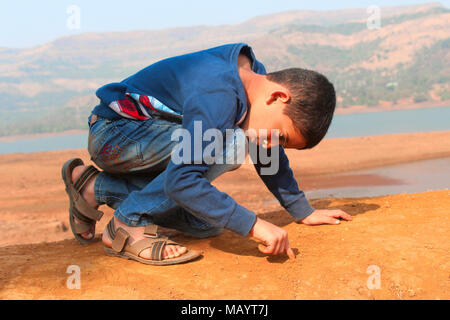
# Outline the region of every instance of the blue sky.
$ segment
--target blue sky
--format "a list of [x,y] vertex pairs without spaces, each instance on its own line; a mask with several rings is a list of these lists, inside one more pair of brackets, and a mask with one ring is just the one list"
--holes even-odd
[[[432,2],[434,1],[394,0],[333,0],[316,1],[290,0],[228,0],[224,1],[214,0],[139,0],[41,0],[37,1],[23,0],[13,0],[2,3],[0,14],[0,47],[21,48],[34,46],[51,41],[61,36],[85,32],[126,31],[138,29],[159,29],[182,26],[233,24],[238,23],[255,16],[291,10],[332,10],[350,8],[366,8],[372,5],[387,6],[406,5]],[[72,5],[76,5],[80,10],[80,29],[71,29],[66,25],[71,15],[67,10]],[[448,8],[450,4],[450,0],[439,1]]]

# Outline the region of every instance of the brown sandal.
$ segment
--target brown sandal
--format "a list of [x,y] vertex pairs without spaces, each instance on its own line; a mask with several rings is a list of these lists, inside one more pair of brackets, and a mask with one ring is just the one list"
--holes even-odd
[[[77,241],[81,244],[85,244],[93,242],[95,237],[95,231],[93,237],[89,239],[84,238],[80,235],[87,232],[94,226],[95,227],[96,221],[99,221],[103,215],[103,212],[92,208],[83,198],[81,194],[83,188],[92,177],[99,172],[95,167],[89,166],[84,170],[79,178],[74,182],[72,182],[72,170],[76,167],[84,164],[82,160],[77,158],[67,161],[62,168],[62,178],[65,184],[67,193],[70,201],[69,218],[71,229]],[[74,217],[79,221],[75,222]]]
[[[195,259],[201,255],[196,250],[189,250],[181,256],[174,258],[163,259],[162,254],[166,245],[179,245],[179,244],[170,240],[165,237],[161,237],[157,232],[158,225],[149,225],[145,227],[144,235],[148,238],[136,242],[132,245],[127,244],[130,237],[129,233],[122,228],[115,229],[114,218],[107,224],[107,232],[112,240],[112,248],[105,246],[104,248],[106,253],[111,256],[115,256],[137,261],[145,264],[158,265],[172,265],[187,262]],[[138,255],[145,249],[152,249],[152,259],[144,259]]]

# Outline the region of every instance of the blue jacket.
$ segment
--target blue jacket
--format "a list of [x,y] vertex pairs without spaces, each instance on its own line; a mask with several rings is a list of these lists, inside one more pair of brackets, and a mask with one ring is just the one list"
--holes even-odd
[[[127,93],[153,96],[165,105],[182,115],[182,126],[194,136],[194,121],[202,121],[202,132],[215,127],[223,132],[234,127],[244,119],[247,112],[247,101],[245,91],[238,72],[237,60],[240,52],[244,53],[251,58],[253,71],[260,74],[267,74],[264,65],[257,60],[251,48],[242,42],[222,46],[166,59],[151,65],[119,83],[112,83],[102,87],[96,93],[100,100],[100,105],[95,108],[93,113],[108,119],[116,119],[122,117],[108,107],[111,102],[124,99]],[[175,164],[171,161],[167,167],[165,189],[168,196],[197,217],[202,218],[218,227],[225,227],[246,237],[257,219],[255,213],[239,205],[231,197],[215,188],[204,176],[210,166],[206,164],[194,164],[194,158],[189,164]],[[299,189],[283,148],[279,145],[279,171],[274,175],[260,175],[261,164],[256,163],[255,167],[262,180],[284,208],[297,220],[302,219],[315,210],[310,206],[303,192]]]

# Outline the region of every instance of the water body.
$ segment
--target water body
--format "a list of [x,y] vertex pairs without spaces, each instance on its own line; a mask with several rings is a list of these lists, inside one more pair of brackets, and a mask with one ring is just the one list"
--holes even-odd
[[[405,110],[358,114],[338,115],[335,116],[326,138],[370,136],[385,134],[420,132],[450,130],[450,107],[440,107],[438,108],[431,108],[411,110]],[[74,135],[65,135],[23,139],[5,142],[0,142],[0,154],[40,152],[69,149],[87,148],[87,134],[78,134]]]
[[32,138],[21,139],[12,141],[0,142],[0,154],[23,153],[28,153],[52,151],[70,149],[76,149],[87,148],[88,136],[87,134],[66,135],[50,136],[46,137]]
[[[328,181],[346,181],[337,186],[322,189],[306,191],[306,195],[310,198],[335,197],[363,197],[402,193],[421,192],[429,190],[437,190],[448,189],[450,185],[450,158],[445,158],[390,166],[369,170],[357,171],[340,175],[326,177]],[[433,108],[344,115],[336,115],[327,135],[327,138],[369,136],[387,134],[450,130],[450,107]],[[82,134],[53,136],[24,139],[6,142],[0,142],[0,154],[40,152],[69,149],[87,148],[87,134]]]
[[352,114],[342,115],[335,115],[326,138],[350,137],[369,136],[390,134],[450,130],[450,107],[438,107],[436,108],[430,108],[392,111],[369,113]]
[[[340,179],[350,181],[349,186],[340,186],[336,188],[331,188],[305,191],[306,196],[312,199],[316,198],[333,197],[339,198],[346,197],[369,197],[403,193],[413,193],[424,192],[432,190],[442,190],[450,188],[450,158],[437,159],[394,165],[368,170],[362,170],[344,174],[329,176],[329,179],[336,180]],[[374,180],[385,181],[385,184],[381,183],[374,185]],[[358,177],[371,177],[362,181]],[[351,185],[352,180],[358,182]]]

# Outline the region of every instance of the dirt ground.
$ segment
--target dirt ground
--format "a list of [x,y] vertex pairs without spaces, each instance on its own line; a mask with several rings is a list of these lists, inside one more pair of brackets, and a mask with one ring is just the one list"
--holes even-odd
[[[402,194],[372,198],[338,199],[312,199],[311,204],[316,208],[339,208],[353,215],[355,220],[336,226],[323,226],[311,227],[294,223],[289,215],[282,209],[255,174],[251,165],[245,165],[240,169],[220,177],[215,183],[218,188],[234,197],[239,203],[254,211],[261,217],[286,229],[289,233],[290,243],[297,255],[294,261],[282,256],[270,258],[258,252],[256,241],[226,231],[218,237],[200,240],[186,237],[172,230],[164,230],[173,239],[201,252],[204,256],[196,261],[182,265],[158,267],[106,256],[100,241],[84,246],[78,245],[68,227],[67,211],[68,205],[60,175],[60,164],[72,157],[80,157],[87,162],[89,158],[85,149],[44,153],[4,155],[0,156],[0,299],[450,299],[450,245],[449,236],[450,191],[444,190],[415,194]],[[440,132],[326,140],[313,150],[288,152],[291,164],[303,191],[328,186],[368,183],[344,178],[337,179],[334,174],[389,164],[450,156],[450,131]],[[81,289],[68,289],[66,282],[70,275],[66,272],[71,265],[79,266],[81,271]],[[105,208],[105,216],[97,227],[98,239],[113,210]],[[379,279],[379,288],[371,286],[373,279]],[[376,177],[366,177],[376,184]]]

